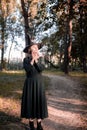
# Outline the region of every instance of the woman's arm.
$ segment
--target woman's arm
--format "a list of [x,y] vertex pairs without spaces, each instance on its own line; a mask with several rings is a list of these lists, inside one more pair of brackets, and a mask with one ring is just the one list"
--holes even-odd
[[23,67],[27,73],[28,72],[35,70],[34,69],[33,62],[31,58],[30,60],[27,56],[27,58],[24,58],[23,63]]
[[35,62],[34,65],[38,72],[42,72],[44,69],[45,68],[43,62],[41,60],[43,59],[39,58],[39,61]]

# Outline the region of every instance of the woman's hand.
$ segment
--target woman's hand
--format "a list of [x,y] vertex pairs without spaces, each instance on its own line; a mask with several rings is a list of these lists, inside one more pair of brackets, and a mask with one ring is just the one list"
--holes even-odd
[[32,59],[36,62],[38,62],[39,56],[38,52],[36,51],[32,51]]

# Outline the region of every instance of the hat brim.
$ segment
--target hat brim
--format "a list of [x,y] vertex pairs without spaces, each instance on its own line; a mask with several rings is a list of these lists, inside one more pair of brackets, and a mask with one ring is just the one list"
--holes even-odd
[[41,50],[42,46],[41,43],[33,43],[31,44],[26,46],[23,51],[24,53],[28,53],[28,49],[33,45],[37,45],[39,50],[40,48]]

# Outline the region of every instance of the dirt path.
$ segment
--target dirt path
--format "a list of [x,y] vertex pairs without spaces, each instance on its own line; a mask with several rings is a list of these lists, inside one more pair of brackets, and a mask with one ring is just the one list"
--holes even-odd
[[87,102],[83,100],[83,98],[81,94],[82,88],[77,81],[74,80],[69,77],[60,76],[48,75],[48,76],[51,80],[50,79],[50,84],[47,93],[48,100],[49,118],[44,121],[44,130],[87,130]]
[[[49,118],[45,119],[43,122],[43,124],[44,130],[87,130],[87,100],[86,100],[83,99],[82,90],[82,86],[75,80],[70,77],[66,76],[61,76],[49,75],[45,75],[50,79],[50,83],[49,85],[46,93],[47,95],[48,106]],[[0,130],[25,130],[24,126],[29,123],[28,122],[27,120],[19,120],[15,119],[16,121],[16,123],[12,123],[10,122],[6,126],[2,126],[1,125]],[[17,108],[16,113],[14,110],[15,115],[18,115],[18,119],[19,119],[20,107],[20,101],[17,106],[18,110]],[[9,107],[9,102],[8,105]],[[7,117],[6,114],[5,116]],[[13,119],[12,116],[11,118]],[[87,99],[87,97],[85,98]],[[12,111],[11,113],[13,113]]]

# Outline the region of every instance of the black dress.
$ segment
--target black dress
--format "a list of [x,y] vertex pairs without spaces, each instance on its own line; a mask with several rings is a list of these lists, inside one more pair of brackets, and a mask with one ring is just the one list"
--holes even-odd
[[45,90],[44,85],[43,78],[41,74],[42,70],[44,69],[44,65],[39,62],[38,63],[34,63],[34,65],[32,65],[30,64],[31,58],[29,57],[25,58],[24,57],[23,66],[26,72],[26,78],[24,84],[22,97],[21,110],[21,117],[24,118],[28,118],[26,119],[32,118],[32,119],[36,118],[39,119],[43,119],[47,117],[48,117],[47,104],[45,94]]

